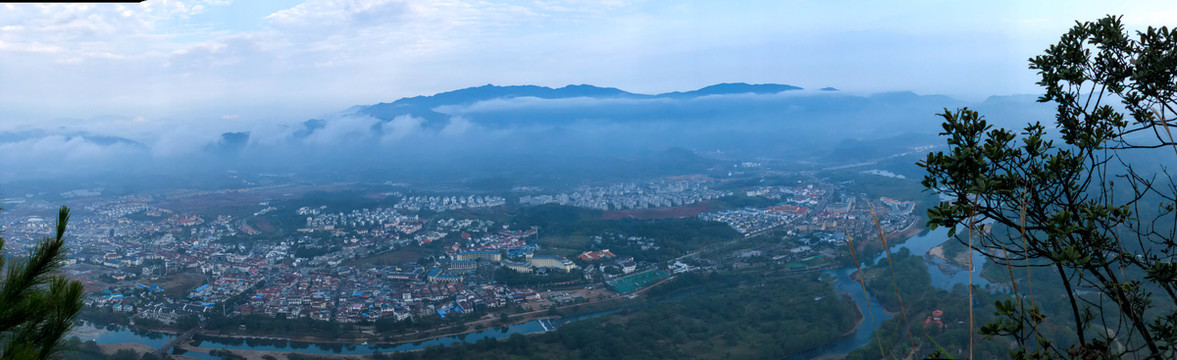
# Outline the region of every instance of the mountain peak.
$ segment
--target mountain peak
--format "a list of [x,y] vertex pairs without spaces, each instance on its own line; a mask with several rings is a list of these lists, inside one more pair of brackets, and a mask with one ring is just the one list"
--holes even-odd
[[750,84],[742,83],[723,83],[707,86],[694,91],[682,92],[674,92],[659,94],[658,97],[695,97],[713,95],[746,94],[746,93],[759,94],[772,94],[785,91],[800,90],[803,88],[790,85],[782,84]]

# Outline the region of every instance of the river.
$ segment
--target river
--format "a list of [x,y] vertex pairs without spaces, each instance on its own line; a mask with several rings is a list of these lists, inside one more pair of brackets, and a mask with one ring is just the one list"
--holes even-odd
[[[834,285],[838,290],[852,297],[866,318],[855,330],[853,334],[847,335],[832,342],[809,350],[789,358],[796,359],[829,358],[848,353],[856,349],[871,345],[872,335],[879,324],[893,317],[884,311],[877,298],[868,292],[864,294],[862,286],[849,276],[857,270],[851,266],[825,272],[834,277]],[[941,228],[911,237],[903,243],[889,247],[892,254],[904,248],[910,250],[911,254],[923,257],[927,263],[932,284],[938,288],[948,290],[958,284],[968,284],[970,272],[945,263],[940,259],[925,255],[930,249],[948,240],[947,228]],[[980,287],[991,283],[984,279],[980,275],[984,258],[981,254],[973,252],[973,260],[976,265],[972,273],[972,281]],[[879,254],[871,263],[886,261],[886,254]]]
[[[493,328],[463,335],[443,337],[418,342],[392,345],[360,344],[356,345],[311,343],[307,342],[201,337],[197,346],[208,349],[249,350],[264,350],[320,354],[370,354],[377,351],[384,353],[415,350],[437,345],[447,345],[464,342],[470,343],[489,338],[501,339],[516,334],[529,334],[550,331],[563,324],[578,320],[610,314],[620,310],[612,310],[559,319],[531,321],[502,328]],[[851,334],[793,357],[799,359],[833,357],[869,345],[875,328],[890,317],[872,294],[864,293],[859,283],[849,278],[856,268],[848,267],[825,271],[834,278],[834,287],[852,297],[867,318]],[[924,256],[928,250],[948,239],[946,229],[942,228],[911,237],[906,242],[891,247],[892,253],[906,247],[915,255],[923,256],[927,262],[933,285],[942,289],[950,289],[957,284],[968,284],[969,272],[943,263],[940,259]],[[93,340],[102,344],[137,343],[155,347],[165,345],[172,336],[123,328],[100,329],[83,323],[73,333],[84,340]],[[984,286],[989,283],[979,276],[984,257],[974,252],[974,260],[973,283]],[[189,352],[182,355],[203,359],[216,359],[205,353]],[[885,255],[881,254],[872,261],[886,261]],[[869,318],[873,314],[873,321]]]

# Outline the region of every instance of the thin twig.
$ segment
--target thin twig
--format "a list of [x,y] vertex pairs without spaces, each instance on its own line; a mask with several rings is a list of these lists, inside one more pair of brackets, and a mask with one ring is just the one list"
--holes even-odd
[[873,207],[873,205],[868,199],[867,203],[884,247],[884,251],[887,258],[893,284],[900,307],[903,324],[906,329],[910,346],[913,352],[916,349],[911,332],[901,294],[900,293],[890,253],[885,234],[878,219]]
[[969,270],[968,268],[969,278],[968,288],[969,308],[969,359],[974,359],[973,353],[974,343],[974,338],[973,334],[974,328],[974,300],[973,277],[974,267],[972,254],[973,248],[973,228],[975,227],[974,210],[970,211],[968,239],[968,248],[967,253]]
[[878,331],[878,326],[874,319],[873,310],[871,307],[869,298],[867,295],[867,288],[864,282],[864,274],[856,255],[856,251],[853,242],[852,237],[848,235],[847,239],[851,255],[856,267],[858,280],[863,291],[864,300],[866,301],[868,314],[875,333],[879,348],[882,357],[886,358],[887,354],[884,348],[881,335]]

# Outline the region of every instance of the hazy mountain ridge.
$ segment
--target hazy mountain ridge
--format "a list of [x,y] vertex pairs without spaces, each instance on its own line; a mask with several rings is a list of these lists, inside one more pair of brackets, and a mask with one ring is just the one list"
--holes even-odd
[[455,115],[437,111],[439,107],[460,107],[493,100],[510,100],[520,98],[547,99],[545,100],[586,98],[597,99],[687,99],[713,95],[758,94],[771,94],[794,90],[802,90],[802,88],[790,85],[772,84],[723,83],[685,92],[670,92],[653,95],[634,93],[610,87],[600,87],[586,84],[570,85],[558,88],[530,85],[497,86],[490,84],[440,93],[429,96],[419,96],[399,99],[390,103],[381,103],[360,107],[350,111],[356,114],[372,116],[386,122],[391,121],[400,116],[411,116],[425,120],[421,123],[424,128],[437,130],[444,129],[449,116]]
[[849,144],[874,144],[872,148],[897,149],[934,143],[940,120],[934,115],[946,108],[975,106],[1001,120],[1050,114],[1028,97],[994,97],[976,105],[944,96],[897,92],[857,95],[834,90],[805,90],[792,85],[724,83],[689,91],[649,95],[590,85],[573,85],[557,88],[530,85],[508,86],[487,85],[375,104],[353,106],[337,113],[300,122],[264,127],[241,122],[236,128],[217,131],[182,129],[156,137],[139,135],[139,141],[112,134],[67,137],[68,128],[0,135],[0,146],[10,154],[0,160],[9,169],[56,175],[71,168],[48,170],[54,159],[78,159],[78,168],[92,174],[117,171],[222,173],[227,170],[297,173],[310,179],[326,176],[403,177],[459,179],[472,176],[537,176],[548,174],[565,177],[618,175],[627,169],[650,175],[698,172],[716,164],[696,159],[660,164],[659,154],[670,149],[723,153],[728,158],[774,158],[803,163],[843,163],[875,158],[874,151],[836,150]]

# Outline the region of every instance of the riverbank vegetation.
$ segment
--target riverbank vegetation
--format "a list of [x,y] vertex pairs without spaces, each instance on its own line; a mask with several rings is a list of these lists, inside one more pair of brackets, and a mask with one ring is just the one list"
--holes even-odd
[[[897,315],[882,324],[869,345],[850,353],[846,359],[883,359],[882,353],[907,355],[913,343],[917,348],[916,357],[921,359],[941,348],[945,354],[957,358],[967,358],[969,329],[968,287],[959,284],[947,291],[931,285],[929,271],[940,271],[932,267],[921,257],[902,249],[891,254],[896,282],[892,280],[891,269],[885,259],[865,269],[863,277],[869,290],[887,311]],[[1013,287],[1009,286],[1011,272],[1018,287],[1019,295],[1029,298],[1043,320],[1036,331],[1052,341],[1055,346],[1069,347],[1079,342],[1074,334],[1075,324],[1070,315],[1069,297],[1060,279],[1052,268],[1007,267],[987,261],[982,270],[982,276],[994,285],[977,286],[974,293],[973,320],[974,358],[1004,358],[1009,356],[1008,351],[1017,344],[1005,337],[988,337],[975,333],[994,320],[998,302],[1004,303],[1013,296]],[[1111,329],[1105,325],[1119,315],[1112,311],[1094,315],[1105,321],[1098,325],[1100,329]],[[936,310],[944,311],[940,322],[925,325],[925,320]],[[1100,294],[1084,290],[1078,296],[1089,301],[1100,301]],[[902,299],[902,309],[895,288],[897,283]],[[1031,279],[1034,284],[1031,295],[1029,286]],[[973,280],[982,283],[981,275]],[[902,318],[904,312],[907,316],[906,324]],[[880,336],[884,351],[880,352]],[[910,328],[911,342],[906,332]]]
[[802,352],[817,344],[830,342],[853,328],[860,317],[852,302],[837,295],[829,279],[812,274],[798,278],[755,272],[729,272],[705,274],[684,274],[651,294],[648,307],[599,318],[583,320],[568,324],[553,332],[532,336],[515,335],[505,340],[484,340],[477,343],[445,347],[431,347],[423,351],[390,355],[395,359],[459,359],[472,357],[514,359],[592,359],[635,358],[670,359],[697,358],[781,358]]
[[[967,357],[970,330],[967,287],[959,284],[950,291],[934,287],[929,273],[929,264],[920,256],[911,254],[905,247],[891,254],[891,266],[885,258],[877,264],[863,270],[862,278],[868,289],[888,312],[895,313],[895,317],[882,323],[869,345],[851,353],[845,358],[854,360],[888,358],[892,355],[904,357],[916,346],[916,358],[923,358],[937,350],[937,345],[956,358]],[[1009,294],[978,291],[975,294],[974,323],[978,326],[992,319],[994,301],[1007,298]],[[976,336],[975,358],[1005,358],[1008,341],[984,340]],[[924,322],[937,310],[943,312],[939,322]]]
[[120,349],[109,354],[104,351],[101,346],[92,340],[88,341],[82,341],[76,337],[71,337],[62,343],[63,350],[59,358],[63,359],[80,360],[169,360],[174,358],[168,355],[156,355],[149,352],[141,353],[131,349]]

